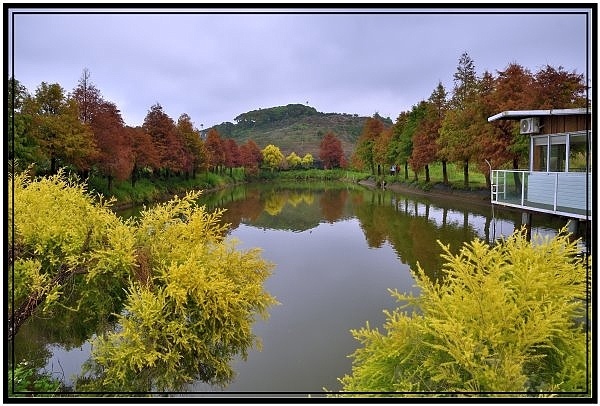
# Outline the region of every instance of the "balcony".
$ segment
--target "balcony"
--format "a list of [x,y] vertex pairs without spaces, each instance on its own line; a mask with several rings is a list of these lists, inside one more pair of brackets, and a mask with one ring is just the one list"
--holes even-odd
[[493,170],[491,178],[492,183],[491,192],[491,200],[493,204],[513,207],[525,210],[549,213],[574,218],[591,220],[592,214],[591,196],[592,192],[591,188],[592,182],[591,173],[581,172],[544,172],[509,170]]

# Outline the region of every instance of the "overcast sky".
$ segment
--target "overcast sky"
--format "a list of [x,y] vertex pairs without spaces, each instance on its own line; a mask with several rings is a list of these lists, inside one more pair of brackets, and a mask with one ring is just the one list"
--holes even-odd
[[[459,58],[464,51],[473,59],[478,76],[486,70],[495,74],[514,61],[535,72],[547,65],[586,75],[591,56],[588,46],[588,16],[578,9],[579,14],[569,14],[560,9],[500,9],[494,14],[488,9],[478,9],[476,15],[461,9],[402,9],[362,9],[368,13],[352,14],[361,10],[336,9],[336,14],[316,14],[310,8],[299,14],[288,8],[281,14],[258,12],[235,14],[228,9],[216,14],[207,9],[193,9],[194,13],[176,14],[171,13],[149,14],[143,9],[134,9],[135,14],[100,14],[82,10],[76,14],[25,13],[26,9],[15,10],[14,26],[9,22],[9,68],[14,57],[14,75],[32,94],[41,82],[58,83],[69,93],[75,88],[84,67],[89,69],[92,81],[106,99],[117,104],[127,125],[141,125],[150,107],[158,102],[174,120],[186,112],[198,128],[233,120],[237,115],[255,109],[297,103],[307,104],[323,112],[347,113],[371,116],[376,112],[395,121],[399,113],[428,97],[440,81],[451,91]],[[53,8],[53,13],[66,11]]]

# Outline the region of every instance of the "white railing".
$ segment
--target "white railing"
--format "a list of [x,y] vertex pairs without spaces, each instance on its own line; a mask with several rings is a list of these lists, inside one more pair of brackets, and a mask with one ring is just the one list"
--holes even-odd
[[591,218],[591,174],[583,172],[534,172],[514,170],[493,170],[491,178],[492,183],[491,192],[491,202],[496,204],[521,208],[529,210],[557,214],[576,218],[587,219]]

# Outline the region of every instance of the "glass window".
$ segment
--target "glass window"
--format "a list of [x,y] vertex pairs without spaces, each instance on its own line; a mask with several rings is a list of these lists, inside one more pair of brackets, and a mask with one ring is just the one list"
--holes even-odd
[[533,137],[533,150],[532,159],[533,161],[532,170],[537,171],[547,171],[547,150],[548,136],[539,136],[537,137]]
[[[569,172],[586,172],[586,162],[587,164],[586,156],[592,149],[586,150],[586,138],[585,133],[579,133],[570,135],[569,166]],[[591,164],[591,155],[589,161]]]
[[533,171],[547,171],[547,145],[535,145],[533,153]]
[[555,144],[551,146],[550,153],[549,172],[560,172],[565,171],[566,151],[566,144]]

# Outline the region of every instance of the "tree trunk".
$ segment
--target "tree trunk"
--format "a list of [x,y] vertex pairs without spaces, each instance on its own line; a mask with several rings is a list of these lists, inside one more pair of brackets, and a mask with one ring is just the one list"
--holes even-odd
[[50,169],[51,175],[53,175],[57,173],[57,158],[54,156],[52,156],[50,162]]
[[405,180],[408,180],[409,177],[408,172],[408,162],[405,162],[404,164],[405,176]]
[[137,168],[134,166],[131,173],[131,181],[132,189],[133,187],[134,189],[137,178]]
[[467,159],[465,160],[464,161],[463,167],[464,177],[464,184],[465,188],[468,188],[469,186],[469,160]]
[[111,192],[112,190],[113,181],[113,177],[112,175],[108,175],[107,177],[108,183],[108,191]]
[[425,165],[425,182],[429,183],[430,181],[430,175],[429,166],[427,165]]
[[443,179],[443,183],[446,185],[450,184],[449,183],[447,169],[447,164],[446,160],[442,160],[442,165]]

